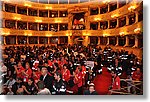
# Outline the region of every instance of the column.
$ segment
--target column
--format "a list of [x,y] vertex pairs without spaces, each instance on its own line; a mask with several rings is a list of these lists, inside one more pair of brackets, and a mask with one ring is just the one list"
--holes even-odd
[[108,19],[108,30],[110,27],[110,21]]
[[129,25],[129,18],[127,14],[126,17],[126,25]]
[[60,31],[60,24],[58,22],[58,31]]
[[27,40],[26,44],[29,44],[29,37],[27,35]]
[[118,29],[119,25],[119,18],[117,18],[117,26],[116,26]]
[[38,38],[38,44],[40,44],[39,41],[39,35]]
[[98,22],[98,30],[100,30],[100,22]]
[[99,14],[101,14],[101,9],[100,11],[101,8],[99,6],[98,10],[99,8]]
[[117,35],[116,40],[116,45],[114,46],[118,46],[119,44],[119,37]]
[[135,46],[134,44],[133,48],[138,48],[138,36],[137,35],[133,36],[135,37]]
[[39,8],[37,11],[37,15],[39,18]]
[[28,7],[27,10],[27,15],[29,15],[28,12]]
[[69,44],[72,45],[72,41],[71,36],[68,36],[68,46]]
[[4,45],[6,45],[6,37],[4,36],[3,35]]
[[2,10],[5,11],[5,3],[3,1],[2,7],[3,5]]
[[15,7],[15,13],[17,13],[17,4]]
[[58,44],[60,44],[60,37],[58,37]]
[[18,46],[18,36],[16,36],[16,43]]
[[5,19],[2,19],[2,28],[5,28]]
[[138,21],[138,11],[136,11],[135,14],[135,23],[139,22]]
[[107,38],[107,44],[105,45],[109,45],[109,35]]
[[129,46],[129,40],[128,36],[124,37],[126,38],[126,42],[124,46],[124,47]]
[[37,29],[39,32],[39,23],[37,23]]
[[108,13],[110,10],[110,4],[108,4]]
[[58,17],[60,17],[60,12],[58,10]]
[[17,26],[17,20],[15,23],[15,28],[18,29]]
[[48,36],[48,44],[50,44],[50,38]]
[[89,42],[90,44],[90,40],[89,36],[85,36],[84,39],[83,44],[84,46],[88,46]]
[[50,11],[48,9],[48,19],[50,16]]
[[[117,0],[117,10],[119,7],[119,0]],[[121,2],[121,1],[120,0],[120,2]]]
[[100,45],[100,36],[98,36],[98,44],[96,45]]

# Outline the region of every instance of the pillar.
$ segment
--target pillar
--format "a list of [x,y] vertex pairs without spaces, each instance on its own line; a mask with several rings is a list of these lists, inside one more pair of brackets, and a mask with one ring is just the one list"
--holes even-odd
[[6,45],[6,37],[4,36],[3,35],[4,45]]
[[116,26],[118,29],[119,25],[119,18],[117,18],[117,24]]
[[[119,7],[119,0],[117,0],[117,10]],[[120,0],[120,2],[121,2],[121,1]]]
[[110,12],[110,4],[108,4],[108,12]]
[[58,37],[58,44],[60,44],[60,37]]
[[100,11],[101,8],[99,6],[98,10],[99,8],[99,14],[101,14],[101,9]]
[[96,45],[100,45],[100,37],[98,35],[98,44]]
[[135,23],[139,22],[138,21],[138,11],[136,11],[135,14]]
[[50,16],[50,11],[48,9],[48,19]]
[[39,32],[39,23],[37,23],[37,29]]
[[27,35],[27,42],[25,43],[29,44],[29,37]]
[[110,21],[108,19],[108,30],[110,27]]
[[129,46],[129,39],[127,35],[126,38],[126,42],[124,46],[124,47]]
[[138,36],[137,35],[133,36],[135,37],[135,45],[132,47],[137,48],[138,48]]
[[85,36],[84,39],[83,44],[84,46],[88,46],[88,45],[90,42],[89,36]]
[[58,11],[58,17],[60,17],[60,11]]
[[129,25],[129,18],[127,14],[126,17],[126,25]]
[[37,15],[39,18],[39,8],[37,11]]
[[18,21],[16,21],[15,24],[15,28],[18,29],[17,24]]
[[105,45],[109,45],[109,37],[107,37],[107,44]]
[[72,45],[72,41],[71,36],[68,36],[68,44]]
[[116,45],[114,46],[118,46],[119,44],[119,37],[117,35],[116,40]]
[[58,31],[60,31],[60,24],[58,22]]
[[5,28],[5,19],[2,19],[2,28]]
[[15,5],[15,13],[17,13],[17,5]]
[[3,5],[2,10],[5,11],[5,3],[3,1],[2,7]]
[[27,15],[29,15],[28,12],[29,14],[28,9],[28,7],[27,10]]
[[100,22],[98,22],[98,30],[100,30]]
[[38,44],[40,44],[39,41],[39,35],[38,38]]
[[50,38],[48,36],[48,44],[50,44]]
[[18,36],[16,36],[16,43],[18,46]]

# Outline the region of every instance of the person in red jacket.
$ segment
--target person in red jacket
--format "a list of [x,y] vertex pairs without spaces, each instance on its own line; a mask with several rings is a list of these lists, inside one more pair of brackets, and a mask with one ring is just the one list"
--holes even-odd
[[18,62],[17,66],[15,65],[14,67],[18,78],[23,78],[23,73],[25,70],[22,65],[21,62]]
[[82,68],[78,66],[76,69],[77,70],[73,73],[74,77],[74,83],[77,84],[78,88],[78,95],[82,95],[82,87],[83,81],[82,83],[83,79],[82,81],[83,76],[82,73]]
[[139,67],[138,69],[137,67],[137,70],[133,72],[132,79],[138,81],[142,80],[142,74]]
[[68,82],[70,79],[70,72],[67,68],[66,63],[65,65],[64,63],[63,68],[61,72],[63,81]]
[[31,78],[32,74],[32,71],[28,62],[27,64],[26,62],[25,69],[23,72],[23,80],[24,82],[28,82],[28,79]]
[[36,84],[40,79],[41,73],[40,68],[38,68],[37,72],[35,69],[33,72],[33,78]]
[[117,73],[115,71],[111,71],[113,72],[111,73],[113,78],[112,89],[113,90],[120,90],[121,86],[120,88],[120,79],[118,75],[117,77]]

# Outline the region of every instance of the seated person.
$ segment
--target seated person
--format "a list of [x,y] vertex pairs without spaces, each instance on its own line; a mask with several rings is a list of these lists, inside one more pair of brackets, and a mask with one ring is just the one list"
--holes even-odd
[[89,84],[89,89],[84,91],[84,95],[98,95],[98,94],[95,90],[95,85],[92,83]]
[[29,81],[22,86],[22,87],[24,91],[24,95],[33,95],[36,91],[36,87],[34,83],[34,80],[31,78],[27,80]]
[[23,95],[23,91],[24,92],[22,87],[23,83],[23,82],[22,78],[17,78],[15,83],[12,87],[12,91],[14,94],[15,95]]
[[39,81],[37,84],[38,88],[38,92],[37,95],[50,95],[51,94],[49,90],[50,89],[45,88],[44,82],[43,81]]

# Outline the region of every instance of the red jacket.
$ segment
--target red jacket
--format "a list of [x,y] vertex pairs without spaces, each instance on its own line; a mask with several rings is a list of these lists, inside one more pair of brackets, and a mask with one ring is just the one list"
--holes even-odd
[[81,71],[80,74],[79,72],[76,76],[77,78],[78,79],[74,78],[74,83],[77,84],[78,87],[81,87],[82,85],[82,81],[83,77],[82,79],[83,76]]
[[26,70],[21,66],[22,67],[18,68],[18,70],[17,77],[22,78],[24,78],[23,74],[21,73]]
[[23,76],[24,82],[27,82],[30,77],[31,79],[32,73],[32,71],[30,68],[24,72],[29,76],[24,76],[26,75]]
[[64,70],[61,71],[63,80],[68,82],[70,79],[70,72],[67,68],[65,72]]
[[134,73],[133,71],[132,79],[135,80],[139,81],[142,80],[142,73],[140,72],[135,71]]
[[120,89],[120,78],[117,76],[114,81],[112,87],[112,89]]

